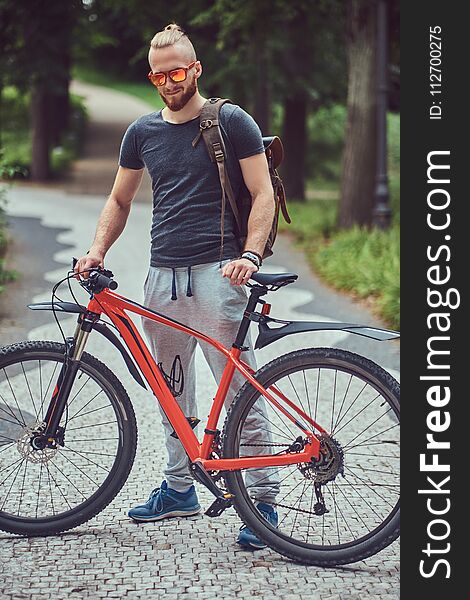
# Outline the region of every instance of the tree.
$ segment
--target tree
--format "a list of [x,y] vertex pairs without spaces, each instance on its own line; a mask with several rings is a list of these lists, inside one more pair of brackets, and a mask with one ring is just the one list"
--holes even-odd
[[347,228],[355,224],[369,226],[372,221],[376,166],[376,147],[377,142],[376,127],[376,50],[377,46],[376,25],[376,16],[377,4],[375,0],[348,0],[348,83],[346,136],[343,156],[341,186],[341,196],[338,219],[338,227]]
[[2,36],[1,51],[2,80],[17,86],[22,92],[31,92],[31,113],[32,147],[31,178],[37,180],[49,179],[50,173],[50,145],[59,143],[61,135],[67,124],[69,111],[70,53],[71,49],[72,31],[82,6],[81,0],[68,0],[64,2],[44,0],[37,0],[33,3],[21,3],[10,0],[1,0]]
[[[225,89],[233,90],[233,99],[241,104],[246,100],[245,106],[254,116],[264,134],[278,133],[282,135],[285,149],[285,159],[281,169],[288,196],[301,200],[305,199],[305,158],[307,142],[307,120],[310,113],[322,104],[341,97],[345,90],[343,72],[344,64],[341,41],[342,3],[338,0],[321,0],[314,3],[307,0],[298,0],[288,3],[281,0],[216,0],[212,6],[193,20],[193,24],[218,23],[219,30],[217,47],[225,54],[225,70],[231,76],[224,79]],[[283,124],[280,131],[272,132],[272,106],[275,101],[283,106]]]

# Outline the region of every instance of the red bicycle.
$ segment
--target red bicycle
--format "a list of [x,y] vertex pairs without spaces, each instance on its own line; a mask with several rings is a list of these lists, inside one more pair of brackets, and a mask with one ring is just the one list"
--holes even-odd
[[[0,349],[0,529],[29,536],[54,534],[81,525],[104,509],[122,488],[131,470],[137,445],[137,425],[131,401],[115,373],[84,350],[91,331],[98,331],[119,349],[132,376],[142,387],[150,387],[169,419],[188,456],[193,477],[211,491],[216,498],[205,514],[216,517],[233,504],[241,519],[271,548],[295,561],[322,566],[346,564],[369,557],[393,542],[399,536],[399,384],[391,375],[370,360],[339,348],[308,348],[281,355],[255,373],[241,358],[248,328],[254,320],[260,331],[254,348],[261,348],[285,336],[305,331],[342,330],[380,340],[397,338],[398,332],[345,323],[280,321],[269,316],[270,306],[261,297],[297,280],[297,274],[253,274],[248,302],[233,346],[229,349],[203,333],[115,293],[117,285],[110,270],[92,269],[88,278],[79,281],[91,296],[87,306],[57,300],[54,294],[59,284],[74,277],[73,271],[54,287],[52,302],[29,305],[35,309],[78,314],[76,332],[62,343],[46,341],[23,342]],[[158,366],[128,313],[137,314],[207,342],[226,356],[227,362],[200,443],[193,429],[198,420],[184,414],[177,403],[177,364],[169,375]],[[253,488],[270,488],[279,516],[278,528],[272,527],[256,509]],[[223,404],[235,369],[247,379],[230,407],[222,431],[217,427]],[[120,332],[124,345],[109,327]],[[258,420],[256,437],[251,425]],[[265,424],[259,434],[259,419]]]

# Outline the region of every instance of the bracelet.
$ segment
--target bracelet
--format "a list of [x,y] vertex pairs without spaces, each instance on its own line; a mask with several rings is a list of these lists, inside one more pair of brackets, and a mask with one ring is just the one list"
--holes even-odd
[[246,251],[242,253],[241,258],[244,258],[250,261],[259,269],[261,265],[261,261],[259,257],[260,256],[255,253],[250,252],[252,251]]
[[262,256],[256,252],[252,250],[246,250],[242,253],[244,254],[246,252],[256,256],[257,257],[259,262],[259,266],[263,265],[262,264]]

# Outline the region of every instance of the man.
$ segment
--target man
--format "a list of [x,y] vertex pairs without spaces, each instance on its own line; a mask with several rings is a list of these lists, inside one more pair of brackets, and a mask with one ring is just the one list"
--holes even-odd
[[[253,198],[245,249],[238,248],[233,213],[226,209],[222,246],[221,241],[221,190],[217,167],[211,162],[204,143],[192,144],[199,131],[199,115],[206,100],[198,91],[198,80],[202,74],[202,66],[188,37],[176,24],[170,24],[152,38],[148,57],[151,70],[149,77],[166,105],[163,110],[143,116],[129,126],[122,141],[118,170],[111,194],[100,216],[94,241],[87,255],[81,258],[76,265],[76,272],[103,264],[106,253],[124,229],[133,199],[139,187],[145,166],[151,175],[153,194],[153,219],[151,231],[151,264],[144,288],[145,305],[197,329],[204,322],[204,332],[229,347],[233,344],[247,300],[243,286],[258,269],[274,216],[274,198],[260,130],[252,118],[238,106],[227,103],[220,111],[220,126],[226,144],[228,173],[235,192],[245,183]],[[188,460],[179,440],[171,436],[172,428],[163,410],[162,415],[169,458],[163,483],[152,492],[147,502],[130,510],[128,516],[137,521],[153,521],[168,517],[193,515],[201,510],[188,466]],[[181,364],[184,375],[184,387],[178,401],[187,417],[197,415],[195,387],[194,356],[196,341],[191,337],[145,319],[143,325],[154,356],[164,372],[169,373],[176,360]],[[256,485],[256,473],[248,472],[247,478],[251,478],[251,493],[260,511],[273,525],[277,525],[277,514],[272,505],[278,487],[277,474],[257,478],[263,482]],[[201,343],[201,348],[216,379],[220,378],[227,359],[209,345]],[[237,541],[248,548],[261,548],[265,545],[246,527],[242,527]],[[266,424],[259,415],[252,419],[251,428],[262,439]],[[234,379],[226,401],[227,407],[244,380],[238,373]],[[254,355],[251,349],[244,354],[244,360],[255,367]]]

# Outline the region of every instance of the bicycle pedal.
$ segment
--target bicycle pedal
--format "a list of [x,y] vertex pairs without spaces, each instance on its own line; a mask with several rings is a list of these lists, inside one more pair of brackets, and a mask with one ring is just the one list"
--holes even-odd
[[205,512],[205,515],[212,517],[217,517],[221,515],[226,509],[232,507],[232,502],[233,494],[227,494],[223,497],[218,497]]
[[[194,428],[200,423],[200,419],[199,419],[195,417],[186,417],[187,420],[192,429],[196,429]],[[170,436],[176,439],[179,439],[177,434],[175,430],[174,429]]]

